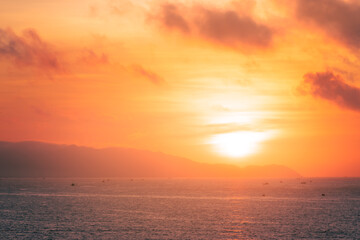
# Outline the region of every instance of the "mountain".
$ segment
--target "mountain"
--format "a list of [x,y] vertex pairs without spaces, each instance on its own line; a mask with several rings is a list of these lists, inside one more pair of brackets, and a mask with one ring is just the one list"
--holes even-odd
[[277,165],[261,166],[251,166],[243,168],[226,164],[213,164],[201,163],[157,152],[122,148],[111,148],[97,149],[72,145],[61,145],[37,142],[0,142],[0,177],[242,177],[246,178],[259,177],[269,178],[273,177],[282,178],[295,178],[301,176],[296,172],[286,167]]

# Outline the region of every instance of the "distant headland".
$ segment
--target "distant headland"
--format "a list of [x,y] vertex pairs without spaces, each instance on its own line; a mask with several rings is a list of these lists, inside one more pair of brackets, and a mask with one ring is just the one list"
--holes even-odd
[[169,155],[162,153],[142,150],[122,148],[107,148],[99,149],[69,145],[60,145],[47,143],[27,141],[29,142],[0,142],[0,177],[133,177],[165,177],[204,178],[218,177],[222,178],[226,177],[231,178],[293,178],[302,177],[297,172],[284,166],[276,165],[240,167],[228,164],[216,164],[202,163],[179,157]]

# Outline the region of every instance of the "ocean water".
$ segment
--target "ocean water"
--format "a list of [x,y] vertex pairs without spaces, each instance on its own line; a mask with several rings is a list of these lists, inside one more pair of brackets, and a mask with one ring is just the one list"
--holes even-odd
[[282,179],[262,180],[218,179],[0,179],[0,239],[341,239],[360,239],[360,178],[328,179],[319,179]]

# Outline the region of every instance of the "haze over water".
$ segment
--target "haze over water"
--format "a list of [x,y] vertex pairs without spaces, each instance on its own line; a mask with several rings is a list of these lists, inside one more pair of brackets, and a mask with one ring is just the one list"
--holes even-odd
[[237,180],[223,179],[56,179],[4,179],[0,179],[0,239],[7,239],[144,239],[318,239],[360,239],[360,178],[304,179]]

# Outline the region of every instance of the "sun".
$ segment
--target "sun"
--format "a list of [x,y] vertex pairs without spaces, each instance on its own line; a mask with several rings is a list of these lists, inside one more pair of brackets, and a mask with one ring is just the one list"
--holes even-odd
[[270,137],[271,133],[267,132],[245,131],[241,131],[237,132],[233,132],[214,135],[209,142],[214,145],[217,152],[223,155],[234,158],[239,158],[247,156],[255,153],[259,151],[259,147],[260,143],[264,141]]

